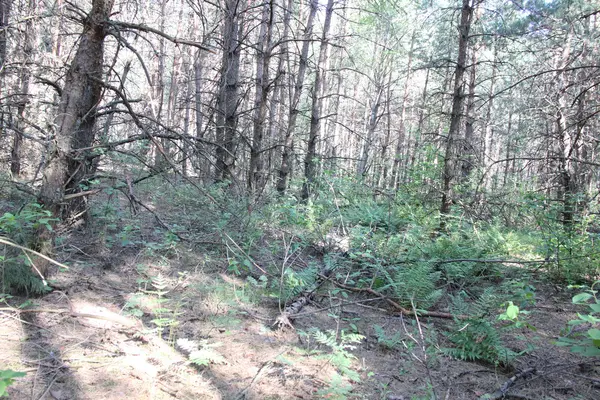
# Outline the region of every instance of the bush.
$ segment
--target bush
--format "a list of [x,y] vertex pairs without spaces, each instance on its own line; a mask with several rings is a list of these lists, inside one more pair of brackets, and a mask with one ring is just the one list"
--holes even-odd
[[[7,293],[33,295],[45,293],[49,288],[32,269],[32,260],[29,255],[14,247],[2,244],[2,252],[0,256],[0,275],[1,293]],[[41,205],[34,203],[26,205],[19,213],[6,213],[0,217],[0,236],[4,236],[10,241],[25,247],[31,247],[39,229],[52,229],[50,224],[53,220],[49,211],[43,209]]]

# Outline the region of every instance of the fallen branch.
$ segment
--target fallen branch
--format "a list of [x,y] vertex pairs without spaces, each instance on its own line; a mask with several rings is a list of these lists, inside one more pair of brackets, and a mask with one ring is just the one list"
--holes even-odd
[[431,317],[451,319],[467,319],[469,316],[461,315],[455,315],[450,313],[431,311],[421,310],[417,311],[411,310],[401,306],[399,303],[370,288],[359,288],[346,285],[331,279],[323,275],[319,274],[322,279],[328,280],[336,286],[343,289],[358,293],[367,293],[379,297],[404,315],[411,316],[419,315],[425,317]]
[[290,319],[294,319],[295,315],[299,313],[302,309],[309,301],[309,296],[301,296],[293,302],[285,307],[284,311],[278,316],[273,325],[276,325],[280,328],[287,326],[293,329]]
[[486,394],[480,397],[479,400],[497,400],[505,397],[507,393],[511,386],[513,386],[516,381],[522,378],[525,378],[531,375],[537,373],[536,368],[528,368],[513,376],[504,383],[499,389],[494,392],[490,394]]
[[23,246],[21,246],[11,241],[6,238],[0,237],[0,243],[19,249],[36,255],[46,260],[51,263],[52,263],[60,267],[65,269],[69,269],[69,267],[57,261],[56,261],[49,257],[36,251]]

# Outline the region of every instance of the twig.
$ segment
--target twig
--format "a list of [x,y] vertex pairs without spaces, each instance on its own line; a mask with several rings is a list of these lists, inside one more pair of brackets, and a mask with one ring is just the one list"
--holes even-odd
[[516,374],[509,379],[497,390],[493,393],[484,395],[479,398],[479,400],[497,400],[505,397],[507,393],[511,386],[513,386],[516,381],[522,378],[526,378],[526,377],[536,373],[536,368],[528,368],[517,374]]
[[[237,400],[241,400],[245,398],[246,393],[261,377],[263,373],[266,369],[272,365],[272,361],[268,361],[263,364],[259,369],[248,386],[241,391],[235,398]],[[281,353],[278,356],[284,353],[285,351]]]
[[36,255],[60,267],[65,269],[69,269],[69,267],[57,261],[56,261],[49,257],[36,251],[23,246],[21,246],[15,243],[4,237],[0,237],[0,243],[26,251]]
[[418,315],[426,317],[431,317],[451,319],[468,319],[468,316],[464,315],[454,315],[450,313],[431,311],[421,310],[417,311],[408,309],[403,307],[395,301],[370,288],[359,288],[343,284],[321,274],[318,275],[323,279],[328,280],[335,285],[344,289],[359,293],[368,293],[375,296],[378,296],[403,314],[409,316],[413,316]]
[[[426,343],[422,328],[416,308],[412,299],[411,300],[412,311],[413,310],[417,325],[420,338],[420,342],[421,348],[423,355],[422,365],[423,365],[425,369],[430,383],[433,396],[433,399],[436,400],[439,398],[435,389],[434,384],[428,364],[427,355]],[[403,322],[404,329],[408,334],[406,327]],[[416,356],[414,357],[418,360]]]
[[272,277],[273,277],[273,275],[269,273],[264,269],[257,264],[237,243],[225,232],[223,232],[224,236],[226,236],[233,244],[239,251],[241,251],[244,256],[258,269],[266,275]]

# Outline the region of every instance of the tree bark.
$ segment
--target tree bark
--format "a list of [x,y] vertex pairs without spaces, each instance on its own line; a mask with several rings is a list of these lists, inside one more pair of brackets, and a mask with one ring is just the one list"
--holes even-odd
[[[310,4],[310,9],[303,37],[303,42],[299,60],[299,65],[293,92],[290,107],[288,118],[288,123],[285,135],[281,166],[279,171],[279,175],[276,187],[279,194],[282,195],[286,192],[288,178],[291,171],[291,165],[293,149],[294,133],[297,117],[299,113],[299,103],[308,62],[308,55],[311,37],[313,30],[315,17],[319,4],[319,0],[312,0]],[[288,10],[293,5],[291,0],[288,5]]]
[[239,78],[241,47],[240,42],[241,31],[240,26],[241,13],[239,8],[241,3],[236,0],[225,0],[223,38],[223,50],[221,70],[221,78],[219,94],[217,100],[217,122],[216,133],[217,137],[216,160],[216,182],[232,181],[235,163],[236,133],[238,121],[237,109],[238,105],[240,83]]
[[[90,147],[94,140],[94,125],[96,121],[96,108],[101,99],[103,67],[104,41],[107,31],[107,23],[113,4],[113,0],[94,0],[90,12],[83,22],[83,32],[80,38],[78,48],[67,73],[55,123],[56,135],[51,147],[48,162],[43,174],[42,184],[38,197],[39,202],[52,212],[54,218],[78,218],[85,214],[86,195],[81,194],[81,186],[91,165],[87,152],[78,149]],[[51,253],[53,244],[52,232],[41,227],[38,238],[38,250],[45,254]],[[65,195],[77,195],[81,195],[72,200],[64,200]]]
[[271,57],[271,32],[274,12],[273,5],[273,0],[264,3],[262,14],[260,32],[257,47],[257,67],[255,89],[256,91],[255,96],[253,130],[253,139],[250,151],[250,165],[247,182],[249,193],[254,194],[259,187],[264,186],[265,181],[263,173],[262,148],[267,113],[268,109],[267,104],[267,100],[271,84],[269,80],[269,65]]
[[455,76],[450,125],[446,141],[445,157],[444,157],[442,197],[440,211],[440,230],[445,230],[446,226],[446,217],[449,213],[454,200],[453,188],[455,179],[457,161],[456,156],[455,142],[459,134],[464,102],[464,84],[463,79],[466,68],[466,62],[469,39],[469,34],[473,12],[473,8],[471,5],[471,0],[463,0],[462,5],[459,29],[459,40],[458,55],[455,70]]
[[305,202],[309,197],[312,186],[316,178],[316,149],[321,120],[322,104],[322,97],[326,80],[326,70],[328,51],[327,53],[328,37],[333,11],[334,0],[328,0],[318,60],[316,68],[315,79],[312,96],[312,100],[310,128],[306,154],[304,162],[304,170],[305,180],[302,188],[301,197]]

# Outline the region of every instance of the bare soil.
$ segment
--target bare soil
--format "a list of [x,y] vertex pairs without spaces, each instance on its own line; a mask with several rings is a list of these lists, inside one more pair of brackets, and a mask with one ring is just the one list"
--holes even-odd
[[[523,399],[600,399],[600,363],[596,360],[579,358],[567,350],[552,343],[577,312],[570,302],[572,293],[558,286],[541,282],[537,284],[536,301],[528,321],[538,330],[511,330],[504,334],[509,348],[516,351],[532,348],[506,368],[452,359],[443,355],[439,348],[447,344],[441,331],[448,329],[452,321],[435,318],[415,320],[395,313],[383,302],[358,303],[363,298],[353,293],[343,299],[345,306],[337,307],[341,300],[330,295],[316,296],[293,322],[293,328],[272,325],[280,313],[278,303],[240,278],[226,274],[222,265],[207,263],[205,255],[189,249],[178,248],[167,256],[148,255],[145,249],[133,246],[116,251],[71,240],[73,245],[66,245],[60,257],[72,266],[68,271],[55,274],[52,293],[35,299],[22,311],[10,310],[7,305],[0,312],[0,368],[28,372],[9,388],[9,399],[294,399],[343,398],[336,390],[348,386],[347,399],[478,399],[498,391],[511,377],[514,381],[504,398]],[[331,363],[331,349],[318,345],[305,333],[313,327],[325,332],[355,331],[366,337],[350,351],[354,356],[351,368],[358,373],[360,380],[351,381],[347,378],[331,386],[336,367]],[[191,363],[186,352],[176,342],[182,338],[196,341],[223,357],[202,367]],[[397,338],[397,345],[387,348],[379,344],[374,325],[382,327],[388,336]],[[177,321],[177,325],[156,332],[156,318],[161,316]],[[163,292],[157,296],[152,277],[162,278]],[[9,306],[22,305],[26,299],[12,298]]]

